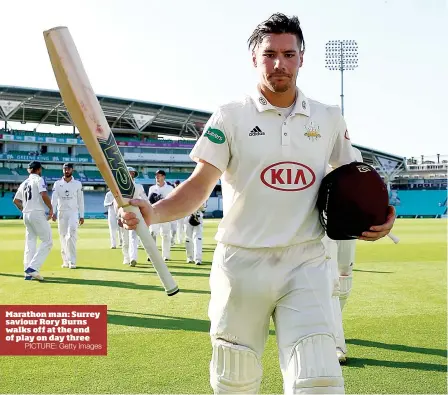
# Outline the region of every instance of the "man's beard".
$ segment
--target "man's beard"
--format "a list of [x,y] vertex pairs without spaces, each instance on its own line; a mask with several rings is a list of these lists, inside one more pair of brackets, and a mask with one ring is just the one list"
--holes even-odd
[[[292,76],[287,74],[274,74],[269,76],[267,80],[272,91],[278,93],[283,93],[287,91],[291,88]],[[273,77],[279,77],[277,76],[282,76],[287,78],[287,80],[285,81],[279,82],[281,81],[275,81]]]

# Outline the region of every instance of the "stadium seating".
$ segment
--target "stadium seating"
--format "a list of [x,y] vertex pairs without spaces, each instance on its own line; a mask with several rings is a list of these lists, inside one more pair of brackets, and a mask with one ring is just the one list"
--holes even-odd
[[446,206],[442,205],[446,202],[447,196],[447,191],[443,190],[398,190],[397,194],[399,201],[395,207],[396,208],[397,216],[412,217],[422,216],[433,217],[440,217],[446,212]]
[[11,170],[9,168],[5,167],[0,167],[0,175],[11,175],[13,174]]
[[85,218],[106,218],[105,212],[108,211],[104,207],[104,202],[105,192],[98,192],[87,191],[84,192],[85,208]]
[[17,218],[21,216],[21,213],[13,203],[13,199],[15,194],[11,192],[0,193],[0,219],[9,218]]
[[90,179],[102,179],[101,173],[98,171],[83,171],[84,176]]

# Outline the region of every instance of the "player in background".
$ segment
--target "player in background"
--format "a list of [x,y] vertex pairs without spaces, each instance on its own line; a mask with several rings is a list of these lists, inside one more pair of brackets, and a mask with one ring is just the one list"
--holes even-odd
[[[123,229],[123,241],[122,245],[123,259],[123,264],[129,265],[135,267],[137,263],[138,255],[138,236],[136,230],[131,230]],[[136,183],[135,179],[138,175],[138,171],[132,167],[127,167],[128,170],[132,178],[134,183],[135,189],[134,197],[138,199],[142,199],[147,200],[143,185]]]
[[65,268],[75,269],[77,255],[76,251],[77,235],[78,226],[83,225],[84,221],[84,199],[82,183],[74,179],[73,175],[74,167],[73,163],[65,163],[62,169],[63,173],[63,177],[54,183],[51,200],[54,210],[52,220],[57,221],[61,247],[62,267]]
[[[168,195],[174,188],[168,184],[165,180],[166,178],[166,174],[164,170],[157,170],[155,176],[156,184],[151,186],[148,191],[148,200],[153,204],[160,200],[165,199]],[[165,262],[170,259],[171,240],[171,220],[163,223],[154,224],[150,226],[150,230],[151,234],[155,241],[157,241],[157,235],[160,234],[162,238],[162,256]]]
[[[21,183],[14,197],[13,202],[23,214],[23,220],[26,228],[25,239],[24,264],[25,280],[37,279],[41,281],[43,278],[40,274],[40,270],[53,245],[52,234],[50,225],[48,221],[53,216],[53,210],[50,198],[47,192],[47,187],[45,181],[42,177],[42,168],[41,163],[37,161],[32,161],[28,166],[29,177],[25,181]],[[37,238],[41,239],[41,243],[37,249]],[[48,217],[44,214],[48,207]]]
[[187,259],[187,263],[192,263],[194,262],[197,266],[202,264],[203,223],[203,219],[205,208],[205,203],[195,212],[190,215],[186,221],[186,226],[185,224],[186,232],[186,239],[185,243]]
[[[186,223],[188,216],[187,218],[183,218],[173,221],[176,225],[176,230],[174,235],[177,239],[177,244],[181,245],[184,242],[186,235],[185,236],[186,230]],[[174,188],[176,188],[182,183],[178,180],[177,179],[174,183]]]
[[[334,323],[331,304],[330,264],[321,240],[324,234],[316,204],[319,188],[328,166],[337,167],[354,161],[355,157],[340,108],[323,104],[309,98],[296,86],[297,76],[304,60],[305,43],[298,18],[277,13],[257,26],[249,39],[253,65],[259,74],[259,83],[253,94],[220,106],[211,116],[189,156],[198,163],[192,175],[169,195],[152,206],[145,201],[130,200],[130,204],[138,206],[147,224],[167,222],[185,216],[198,209],[210,195],[221,178],[224,214],[215,237],[217,241],[210,277],[211,296],[209,310],[212,355],[209,367],[211,385],[215,394],[258,393],[262,378],[262,356],[269,333],[270,319],[274,319],[280,366],[283,376],[283,391],[288,394],[344,393],[344,380],[335,350]],[[395,218],[393,207],[389,207],[387,223],[364,231],[360,239],[374,241],[386,236],[392,228]],[[120,209],[120,215],[126,228],[134,229],[139,221],[134,214]]]
[[107,209],[108,218],[108,222],[110,237],[110,241],[111,249],[115,249],[117,246],[117,233],[118,231],[119,245],[121,248],[123,241],[123,231],[124,231],[122,227],[118,226],[118,220],[114,206],[114,196],[110,190],[106,193],[104,201],[104,205]]

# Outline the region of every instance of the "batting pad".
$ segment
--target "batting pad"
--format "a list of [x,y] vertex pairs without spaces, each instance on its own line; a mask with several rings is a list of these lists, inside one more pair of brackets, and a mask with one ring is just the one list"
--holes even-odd
[[340,365],[336,353],[336,346],[334,338],[331,334],[323,333],[317,333],[301,339],[294,345],[285,376],[284,383],[284,394],[344,394],[344,382]]
[[220,339],[213,342],[213,346],[212,359],[210,365],[210,382],[215,394],[258,394],[262,376],[262,368],[260,362],[256,353],[247,347],[233,344]]
[[352,287],[352,276],[350,275],[348,276],[340,276],[339,279],[339,283],[340,287],[339,292],[339,299],[341,308],[341,312],[347,301],[351,291]]

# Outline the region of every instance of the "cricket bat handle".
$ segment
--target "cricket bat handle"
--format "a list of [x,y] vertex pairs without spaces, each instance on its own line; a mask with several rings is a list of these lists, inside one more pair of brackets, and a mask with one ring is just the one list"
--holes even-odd
[[179,288],[163,260],[161,255],[157,248],[156,244],[149,231],[145,221],[138,207],[129,205],[123,207],[123,210],[127,212],[133,212],[139,221],[136,230],[146,252],[150,258],[153,265],[163,285],[168,296],[173,296],[179,292]]
[[388,236],[395,244],[398,244],[400,240],[400,239],[391,233],[389,233]]

